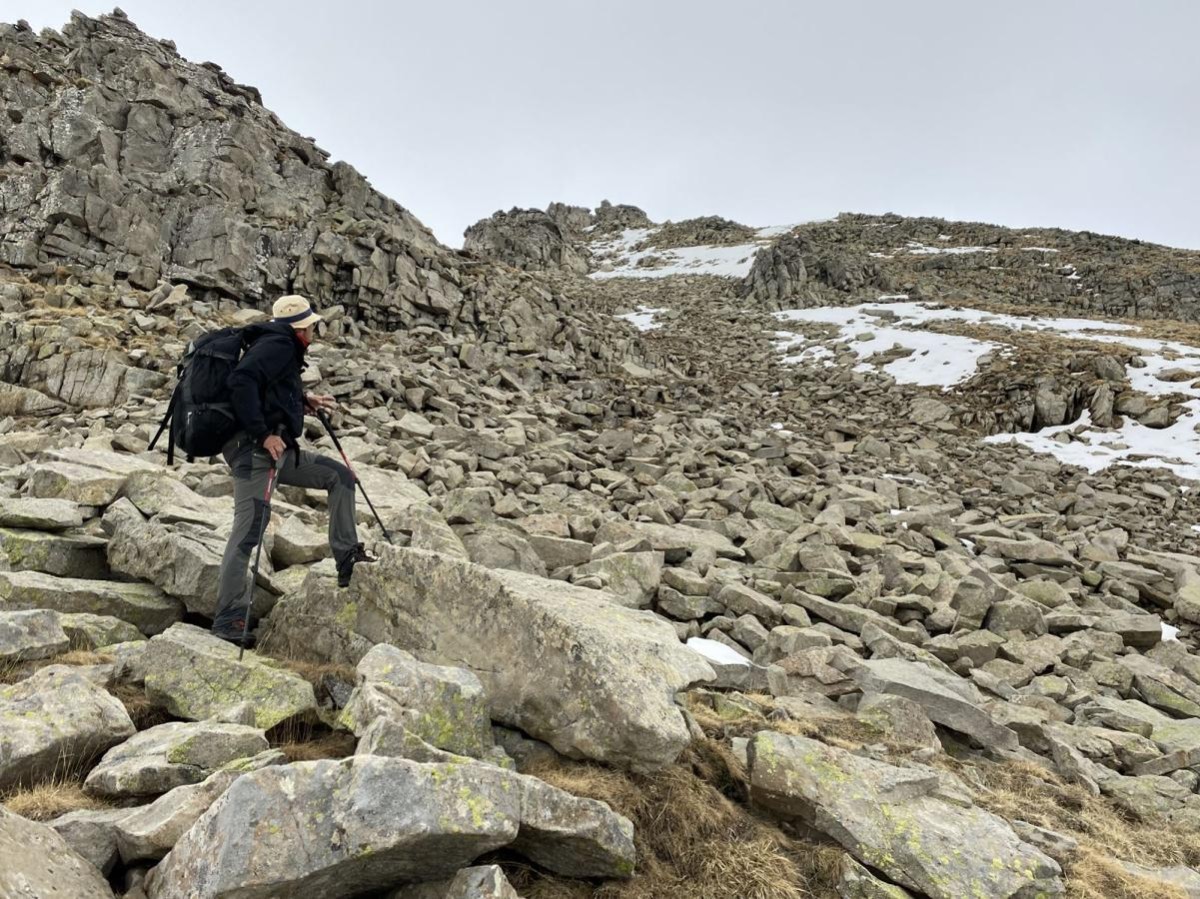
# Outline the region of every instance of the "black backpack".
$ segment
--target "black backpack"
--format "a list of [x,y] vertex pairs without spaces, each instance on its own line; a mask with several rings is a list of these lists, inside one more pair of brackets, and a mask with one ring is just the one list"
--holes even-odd
[[177,367],[177,382],[166,413],[149,447],[153,449],[169,423],[170,429],[166,463],[173,464],[175,447],[185,453],[190,463],[195,457],[215,456],[238,431],[238,424],[229,397],[228,380],[247,347],[244,328],[227,327],[204,334],[190,342],[184,355]]

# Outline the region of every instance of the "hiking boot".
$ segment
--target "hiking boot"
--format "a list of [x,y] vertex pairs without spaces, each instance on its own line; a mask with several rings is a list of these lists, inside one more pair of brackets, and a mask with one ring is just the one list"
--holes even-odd
[[[212,632],[215,636],[239,646],[242,645],[243,633],[245,629],[245,619],[239,618],[230,623],[228,629],[219,629],[213,628]],[[250,630],[246,635],[245,649],[254,648],[257,639],[254,631]]]
[[358,543],[339,560],[337,564],[338,587],[349,587],[354,566],[359,563],[372,563],[378,560],[374,557],[370,556],[366,551],[362,543]]

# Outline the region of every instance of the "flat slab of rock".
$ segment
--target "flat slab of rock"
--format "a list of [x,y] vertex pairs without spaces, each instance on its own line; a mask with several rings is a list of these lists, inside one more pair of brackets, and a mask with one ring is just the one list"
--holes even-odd
[[17,571],[30,570],[65,577],[100,579],[106,578],[109,573],[106,557],[106,540],[98,537],[77,534],[55,533],[26,529],[0,528],[0,556],[6,557],[10,568]]
[[27,490],[30,496],[38,498],[57,498],[88,506],[107,506],[116,499],[129,476],[135,472],[156,470],[158,466],[137,457],[110,452],[77,448],[63,448],[47,451],[47,460],[29,464]]
[[62,628],[57,614],[48,610],[28,610],[13,612],[0,612],[0,663],[13,662],[52,657],[66,651],[69,645],[69,638]]
[[283,721],[317,707],[311,684],[298,675],[269,663],[254,652],[246,652],[242,661],[238,661],[238,647],[192,625],[178,623],[150,640],[136,665],[144,675],[146,694],[176,717],[197,721],[219,716],[245,701],[254,709],[255,726],[265,730]]
[[73,764],[82,764],[133,735],[135,728],[123,704],[75,669],[56,665],[44,668],[14,685],[0,688],[0,791],[45,779]]
[[[600,832],[585,836],[587,811],[581,805],[565,817],[540,792],[549,789],[561,803],[587,803],[532,779],[486,765],[424,764],[396,758],[358,756],[339,761],[323,760],[265,769],[240,777],[185,834],[147,881],[150,899],[205,899],[276,894],[312,895],[335,899],[354,896],[400,884],[450,878],[480,855],[522,839],[522,851],[539,851],[542,864],[554,864],[560,852],[580,850],[587,843],[573,867],[593,870],[595,858],[605,855]],[[621,867],[632,870],[632,824],[609,811],[610,832],[620,833],[613,848],[622,853],[607,860],[606,870]],[[555,836],[556,827],[568,832],[577,823],[575,838],[581,842],[568,850],[569,838]],[[297,807],[319,809],[321,814],[296,815]]]
[[0,610],[45,609],[68,613],[83,612],[116,617],[135,625],[145,634],[158,634],[183,617],[183,607],[179,601],[167,596],[156,587],[147,584],[59,577],[34,571],[0,572]]
[[0,527],[56,531],[79,526],[84,522],[78,504],[68,500],[21,497],[5,498],[0,505]]
[[201,782],[222,766],[237,759],[251,757],[269,749],[263,730],[245,725],[206,721],[202,722],[169,722],[147,729],[109,750],[87,776],[83,787],[88,794],[114,799],[156,796],[182,785]]
[[967,896],[985,896],[994,899],[1060,895],[1063,891],[1060,867],[1053,859],[1020,839],[1005,820],[976,806],[964,805],[961,795],[943,799],[939,772],[920,766],[903,768],[851,754],[810,739],[760,731],[748,745],[751,800],[783,818],[800,821],[837,841],[861,863],[884,874],[888,879],[934,899],[960,899]]
[[[470,668],[485,686],[492,718],[548,743],[564,754],[647,770],[671,763],[691,738],[673,696],[694,682],[712,680],[715,674],[703,658],[681,645],[673,628],[659,617],[598,599],[596,591],[517,572],[489,570],[457,559],[417,550],[385,548],[378,563],[358,569],[350,589],[336,593],[310,580],[313,589],[283,601],[269,619],[264,646],[287,655],[310,657],[314,632],[329,646],[339,646],[350,652],[363,643],[391,643],[430,663]],[[361,656],[337,659],[354,662]]]
[[71,647],[93,649],[118,643],[144,641],[146,638],[136,626],[113,616],[84,613],[56,613],[61,626],[71,643]]
[[1016,751],[1019,745],[1016,733],[995,722],[983,706],[983,700],[972,684],[957,676],[917,663],[898,658],[869,660],[850,672],[865,692],[899,695],[917,702],[932,721],[972,737],[985,747]]
[[112,889],[96,867],[73,850],[61,836],[49,827],[23,818],[0,807],[0,896],[16,899],[41,899],[45,897],[69,897],[73,899],[113,899]]

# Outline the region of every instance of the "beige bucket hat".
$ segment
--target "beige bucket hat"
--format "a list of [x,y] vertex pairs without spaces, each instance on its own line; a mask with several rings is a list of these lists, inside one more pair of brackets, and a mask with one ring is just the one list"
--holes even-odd
[[288,323],[295,329],[302,329],[324,319],[312,309],[309,299],[299,295],[288,295],[280,298],[273,304],[272,313],[274,320]]

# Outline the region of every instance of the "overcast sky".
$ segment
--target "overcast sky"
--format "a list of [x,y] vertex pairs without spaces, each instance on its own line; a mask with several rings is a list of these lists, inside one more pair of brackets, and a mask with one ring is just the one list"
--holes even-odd
[[[174,40],[185,58],[216,61],[236,80],[253,85],[287,124],[362,171],[375,186],[414,212],[446,243],[459,247],[464,227],[502,207],[543,207],[554,199],[593,207],[603,199],[640,205],[657,221],[717,213],[753,225],[783,224],[850,211],[923,214],[1020,226],[1061,225],[1200,249],[1200,2],[1189,0],[1006,0],[998,3],[957,0],[827,0],[823,2],[732,0],[458,0],[451,2],[265,0],[121,0],[122,7],[146,33]],[[0,20],[59,28],[75,6],[93,15],[111,8],[88,0],[0,0]]]

